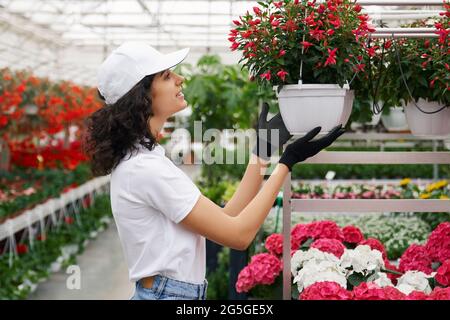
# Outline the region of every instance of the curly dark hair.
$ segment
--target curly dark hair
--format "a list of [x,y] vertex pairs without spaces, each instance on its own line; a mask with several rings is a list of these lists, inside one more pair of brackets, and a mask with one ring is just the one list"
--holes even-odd
[[[90,160],[91,170],[94,176],[100,176],[110,174],[113,170],[127,154],[138,150],[137,142],[149,150],[153,150],[157,142],[150,130],[148,121],[153,114],[150,92],[151,85],[157,73],[145,77],[128,92],[115,103],[110,105],[106,104],[87,118],[85,122],[85,134],[83,140],[83,147],[84,151]],[[104,100],[99,91],[98,93],[101,99]]]

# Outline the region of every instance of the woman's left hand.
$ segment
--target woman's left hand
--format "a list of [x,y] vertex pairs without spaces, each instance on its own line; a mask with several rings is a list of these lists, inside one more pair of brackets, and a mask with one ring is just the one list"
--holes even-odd
[[259,157],[265,160],[269,160],[273,153],[278,150],[280,146],[284,145],[292,136],[287,129],[283,121],[280,113],[276,114],[271,120],[267,121],[267,117],[269,109],[269,106],[265,101],[262,106],[262,110],[258,120],[257,137],[257,142],[253,149],[253,153]]

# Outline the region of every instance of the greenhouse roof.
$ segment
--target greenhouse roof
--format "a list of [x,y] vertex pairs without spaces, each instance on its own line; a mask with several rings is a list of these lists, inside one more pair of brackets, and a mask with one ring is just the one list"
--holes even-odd
[[[234,20],[258,3],[254,1],[245,1],[201,0],[197,1],[163,0],[153,1],[143,0],[0,0],[0,26],[2,34],[0,41],[0,66],[19,69],[28,68],[38,75],[46,76],[57,79],[70,79],[83,84],[95,84],[96,69],[110,51],[125,41],[130,40],[146,41],[163,52],[168,52],[187,47],[191,50],[186,62],[195,63],[200,56],[206,53],[219,54],[225,64],[237,63],[240,55],[229,50],[228,33]],[[434,6],[422,6],[424,2],[431,4],[442,4],[442,1],[395,1],[361,1],[361,3],[381,4],[364,7],[367,12],[394,24],[406,19],[419,18],[437,14],[441,8]],[[385,6],[397,2],[406,2],[417,5],[403,6]]]

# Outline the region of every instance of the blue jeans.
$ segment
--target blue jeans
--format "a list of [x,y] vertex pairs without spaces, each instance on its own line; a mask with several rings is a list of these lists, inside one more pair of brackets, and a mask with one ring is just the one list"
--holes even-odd
[[140,281],[136,281],[136,287],[134,295],[130,300],[205,300],[206,298],[207,287],[208,283],[206,279],[205,279],[203,284],[194,284],[171,279],[157,274],[154,278],[153,284],[151,288],[146,288],[141,285]]

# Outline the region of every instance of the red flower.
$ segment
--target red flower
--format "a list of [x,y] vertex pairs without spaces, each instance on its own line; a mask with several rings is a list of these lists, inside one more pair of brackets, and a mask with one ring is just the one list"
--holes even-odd
[[327,50],[329,55],[325,63],[325,66],[333,64],[333,65],[336,64],[336,54],[337,48],[331,50],[328,48]]
[[72,224],[73,224],[74,220],[72,217],[65,217],[64,222],[65,220],[65,223],[69,225]]
[[278,256],[282,254],[283,248],[283,236],[280,234],[272,234],[266,239],[265,244],[265,248],[272,254]]
[[353,243],[357,244],[364,240],[364,237],[360,229],[354,226],[347,226],[342,229],[344,237],[344,241],[348,243]]
[[262,21],[259,19],[254,19],[256,20],[251,20],[247,23],[249,23],[249,25],[253,26],[257,25]]
[[267,71],[267,72],[260,75],[260,76],[262,79],[266,79],[266,80],[270,81],[271,77],[271,75],[270,71]]
[[405,299],[406,300],[429,300],[429,296],[423,292],[421,291],[414,291],[407,295]]
[[411,244],[407,249],[401,256],[399,265],[399,269],[403,272],[410,270],[414,270],[421,271],[429,275],[433,271],[431,267],[432,262],[425,247],[421,245],[415,244]]
[[256,15],[261,15],[261,11],[260,8],[256,7],[253,7],[253,10]]
[[298,250],[301,245],[310,237],[310,234],[308,225],[302,224],[296,224],[291,230],[291,246],[292,250]]
[[27,253],[28,251],[28,246],[25,244],[17,244],[16,246],[16,250],[19,255],[22,255]]
[[323,35],[325,31],[323,30],[319,30],[319,27],[315,28],[317,29],[312,30],[309,32],[310,36],[314,38],[315,40],[319,41],[324,38],[324,35]]
[[299,43],[302,44],[304,49],[305,49],[306,52],[310,46],[311,47],[313,44],[307,41],[303,41]]
[[246,266],[245,268],[241,270],[238,276],[238,279],[235,286],[236,290],[238,293],[251,291],[250,290],[255,286],[255,280],[252,272],[250,267]]
[[434,261],[438,261],[442,263],[448,259],[450,259],[450,222],[445,222],[440,224],[439,224],[429,237],[425,247],[430,257]]
[[437,287],[436,287],[429,296],[430,300],[450,300],[450,287],[445,288]]
[[268,285],[272,284],[280,273],[282,269],[282,265],[280,259],[273,255],[266,253],[262,253],[256,255],[252,257],[249,266],[253,275],[256,284],[263,284]]
[[284,82],[285,80],[285,76],[289,73],[283,70],[280,70],[277,74],[278,77],[281,78]]
[[231,47],[230,47],[232,51],[234,51],[239,47],[239,43],[235,42],[234,42]]
[[392,45],[392,40],[389,40],[384,43],[384,47],[385,49],[389,49]]
[[311,244],[311,248],[315,248],[323,252],[331,253],[332,254],[339,258],[341,257],[344,252],[345,248],[345,246],[339,241],[335,239],[317,239]]
[[447,260],[437,269],[436,273],[435,278],[439,283],[440,284],[447,287],[448,286],[450,285],[450,259],[448,260]]
[[407,296],[394,287],[388,286],[381,288],[374,283],[361,282],[361,284],[353,289],[354,300],[403,300]]
[[355,70],[357,72],[364,72],[365,70],[365,66],[367,65],[363,64],[357,64]]
[[287,53],[286,52],[285,50],[280,50],[279,54],[277,56],[278,58],[283,56]]
[[328,239],[335,239],[340,241],[344,241],[344,236],[342,231],[338,225],[333,221],[323,220],[325,221],[318,221],[310,223],[308,227],[310,231],[310,236],[315,239],[325,238]]
[[385,293],[380,287],[373,283],[362,282],[362,283],[353,289],[353,299],[356,300],[384,300],[386,299],[386,295]]
[[0,115],[0,127],[3,127],[7,125],[8,123],[8,118],[5,116],[4,115]]
[[334,282],[328,281],[324,281],[322,282],[317,282],[311,285],[304,290],[299,297],[300,300],[351,300],[353,295],[352,292],[345,289],[338,284]]
[[283,25],[283,29],[289,32],[293,32],[298,29],[298,27],[294,20],[289,19],[286,23],[284,27]]
[[283,1],[278,1],[280,2],[274,2],[272,3],[276,6],[275,7],[279,8],[283,5]]
[[277,27],[280,23],[280,21],[278,20],[273,20],[271,23],[272,26]]
[[233,20],[233,23],[238,26],[241,26],[242,25],[240,21],[236,20]]

